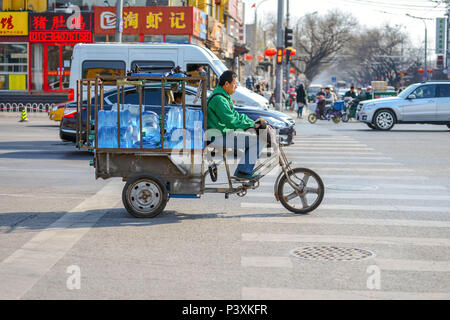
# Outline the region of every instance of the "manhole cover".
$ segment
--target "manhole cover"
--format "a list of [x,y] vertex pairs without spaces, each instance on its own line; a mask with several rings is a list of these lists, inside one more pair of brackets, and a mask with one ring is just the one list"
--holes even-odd
[[370,251],[357,248],[338,247],[330,246],[320,246],[316,247],[303,247],[295,249],[291,251],[291,255],[297,258],[309,260],[326,261],[356,261],[368,259],[375,257],[374,253]]
[[378,189],[378,186],[358,185],[328,185],[327,187],[326,185],[326,189],[332,190],[345,191],[374,191]]

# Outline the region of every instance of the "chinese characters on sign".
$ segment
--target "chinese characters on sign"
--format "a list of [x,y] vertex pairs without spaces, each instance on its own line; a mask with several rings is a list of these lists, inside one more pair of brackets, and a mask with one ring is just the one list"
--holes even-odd
[[30,42],[92,42],[93,39],[92,34],[92,14],[88,13],[82,13],[78,15],[74,15],[62,13],[32,13],[30,16],[30,33],[29,38]]
[[0,12],[0,36],[24,36],[28,35],[28,12]]
[[[196,24],[201,24],[204,20],[198,18],[200,9],[194,7],[125,7],[123,14],[124,25],[123,34],[171,35],[193,35],[199,37],[201,28]],[[115,29],[114,20],[115,22],[115,7],[98,7],[94,7],[95,31],[96,34],[114,34]]]

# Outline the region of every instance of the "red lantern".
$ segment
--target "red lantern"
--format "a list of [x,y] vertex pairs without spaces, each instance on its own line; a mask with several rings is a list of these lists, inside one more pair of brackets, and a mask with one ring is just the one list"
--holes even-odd
[[295,72],[295,68],[290,68],[290,73],[294,74]]
[[289,51],[290,49],[290,56],[295,56],[296,54],[296,49],[295,49],[291,47],[287,47],[289,48],[284,49],[283,54],[286,55],[288,49]]
[[250,61],[254,58],[253,57],[251,54],[247,54],[246,56],[245,54],[245,60]]
[[264,60],[264,56],[260,55],[257,56],[258,61],[260,61],[260,62]]
[[423,73],[424,71],[424,69],[423,68],[419,68],[418,71],[419,73]]
[[277,50],[274,48],[269,48],[265,50],[265,55],[271,58],[277,54]]
[[428,74],[429,73],[433,73],[433,69],[427,69]]

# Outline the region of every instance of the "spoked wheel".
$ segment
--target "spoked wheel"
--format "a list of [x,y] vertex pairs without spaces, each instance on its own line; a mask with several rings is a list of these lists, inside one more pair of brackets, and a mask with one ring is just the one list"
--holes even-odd
[[135,217],[140,218],[154,218],[162,213],[168,201],[168,195],[167,191],[161,182],[156,178],[149,176],[141,176],[127,182],[123,190],[122,197],[123,203],[128,212]]
[[311,113],[308,117],[308,121],[312,124],[316,123],[317,119],[317,118],[316,114]]
[[290,211],[296,214],[306,214],[316,209],[321,203],[324,197],[325,188],[323,182],[318,174],[309,169],[303,168],[295,168],[288,172],[290,178],[295,186],[295,188],[290,184],[285,174],[280,178],[278,185],[278,193],[281,204]]

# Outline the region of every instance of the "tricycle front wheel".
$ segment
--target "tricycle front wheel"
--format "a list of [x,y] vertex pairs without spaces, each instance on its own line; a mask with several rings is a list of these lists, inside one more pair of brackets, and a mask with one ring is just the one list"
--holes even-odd
[[128,212],[135,217],[140,218],[154,218],[162,213],[168,201],[168,193],[165,187],[157,178],[150,176],[141,176],[134,178],[127,182],[123,190],[122,197],[123,203]]
[[296,214],[306,214],[316,209],[321,203],[324,197],[325,188],[322,180],[319,175],[310,169],[302,168],[295,168],[288,172],[288,174],[293,186],[289,182],[285,173],[279,181],[277,189],[280,202],[288,210]]

